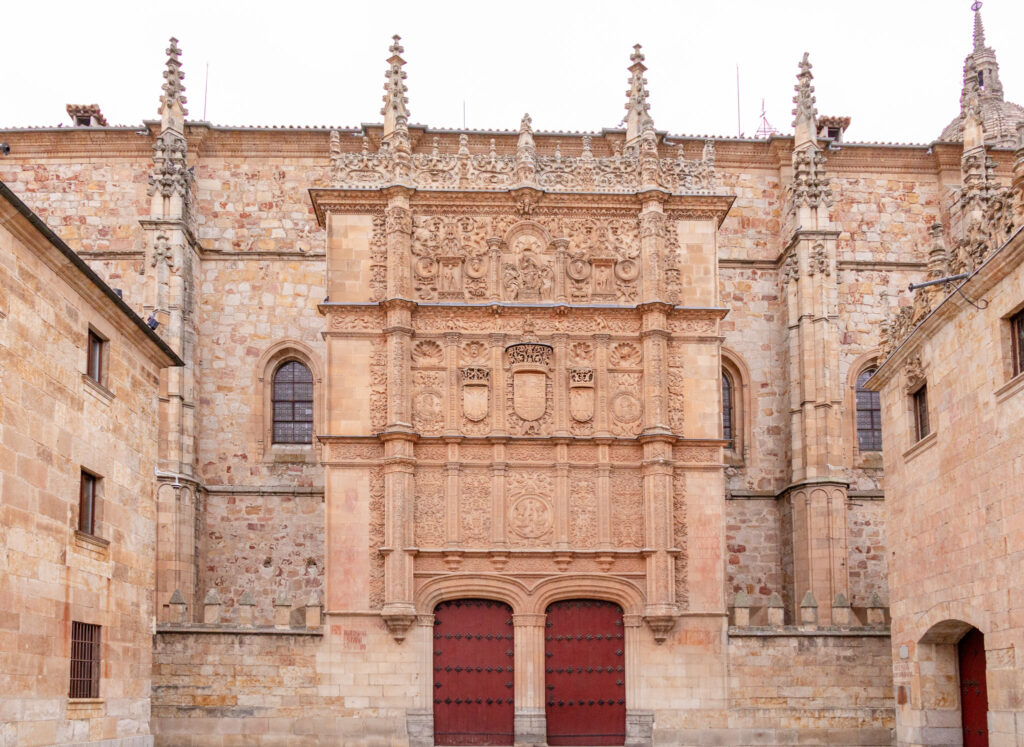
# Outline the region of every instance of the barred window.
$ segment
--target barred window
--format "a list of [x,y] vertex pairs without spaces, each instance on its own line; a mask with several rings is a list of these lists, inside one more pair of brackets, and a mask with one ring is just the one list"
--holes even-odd
[[877,451],[882,449],[881,418],[880,393],[864,388],[866,381],[875,373],[875,369],[866,369],[857,377],[856,386],[856,422],[859,451]]
[[722,405],[723,427],[723,439],[729,442],[728,447],[732,448],[734,436],[733,401],[733,386],[730,377],[724,371],[722,374]]
[[273,443],[294,444],[306,444],[312,442],[313,428],[313,380],[310,370],[300,362],[292,360],[281,365],[274,374],[272,398],[273,414]]
[[74,621],[72,621],[69,698],[99,698],[101,637],[101,626]]

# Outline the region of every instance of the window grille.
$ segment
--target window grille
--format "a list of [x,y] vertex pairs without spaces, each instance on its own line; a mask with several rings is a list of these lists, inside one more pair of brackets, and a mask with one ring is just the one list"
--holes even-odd
[[72,625],[69,698],[99,698],[101,626],[73,621]]
[[856,422],[859,451],[877,451],[882,449],[881,417],[880,394],[865,388],[866,381],[875,373],[875,369],[867,369],[858,376],[856,383]]
[[273,415],[273,443],[296,444],[311,444],[313,432],[313,380],[310,370],[299,361],[288,361],[278,368],[274,376],[272,397]]

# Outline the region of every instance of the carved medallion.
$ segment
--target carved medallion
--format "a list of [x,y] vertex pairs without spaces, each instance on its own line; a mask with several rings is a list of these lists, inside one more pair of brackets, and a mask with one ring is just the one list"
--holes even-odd
[[594,414],[595,401],[594,372],[592,368],[571,368],[569,372],[569,407],[571,416],[578,422],[588,422],[593,418]]
[[533,343],[522,343],[506,347],[506,356],[512,372],[513,392],[513,407],[515,414],[525,421],[536,421],[543,417],[547,409],[547,377],[553,350],[549,345]]
[[612,398],[611,407],[613,418],[620,423],[626,424],[635,422],[640,419],[642,412],[642,406],[640,400],[633,393],[625,391],[620,391]]
[[553,513],[550,505],[543,497],[534,495],[525,495],[514,501],[511,505],[509,519],[509,526],[513,532],[524,538],[538,538],[550,531],[553,523]]
[[462,398],[463,414],[471,421],[478,422],[486,418],[489,411],[490,370],[482,367],[467,367],[462,370]]
[[443,400],[438,391],[426,390],[416,394],[413,399],[413,423],[415,428],[422,432],[433,432],[442,429],[444,425]]

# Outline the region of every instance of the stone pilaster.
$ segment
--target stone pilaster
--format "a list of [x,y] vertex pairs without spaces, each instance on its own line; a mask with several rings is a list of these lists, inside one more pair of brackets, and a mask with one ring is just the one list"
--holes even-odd
[[544,638],[546,615],[542,614],[513,614],[515,671],[514,686],[515,712],[514,717],[515,744],[546,744],[545,692],[545,642]]

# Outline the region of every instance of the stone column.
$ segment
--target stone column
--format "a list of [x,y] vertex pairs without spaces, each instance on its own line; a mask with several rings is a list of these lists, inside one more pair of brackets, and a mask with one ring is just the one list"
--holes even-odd
[[674,546],[672,534],[674,526],[672,492],[673,473],[671,440],[663,437],[641,437],[644,449],[643,474],[644,518],[644,544],[646,555],[647,604],[644,613],[645,620],[651,628],[658,643],[663,642],[675,624],[678,608],[674,601],[675,573],[675,558],[668,550]]
[[515,703],[514,728],[516,744],[546,744],[545,689],[545,614],[514,614],[513,619],[515,640],[514,659],[515,664],[514,695]]
[[569,298],[567,288],[567,277],[566,273],[567,265],[567,252],[569,243],[569,239],[565,238],[554,238],[551,242],[555,250],[555,278],[554,297],[556,302],[561,303],[569,303]]
[[434,691],[433,662],[434,634],[434,614],[422,614],[416,616],[416,642],[419,648],[420,681],[414,708],[407,710],[406,719],[410,747],[433,747],[434,726],[433,719],[433,695]]
[[661,300],[659,291],[661,284],[661,265],[664,254],[664,234],[665,216],[662,203],[665,193],[658,191],[648,191],[640,196],[644,201],[639,217],[640,229],[641,297],[643,303]]
[[668,383],[668,339],[670,335],[667,326],[667,313],[671,307],[661,304],[648,304],[643,306],[642,336],[644,364],[644,433],[670,433],[667,407]]
[[413,227],[410,199],[413,190],[403,186],[392,186],[381,191],[387,199],[387,205],[385,209],[385,238],[387,250],[387,298],[412,298],[411,267],[411,251]]

